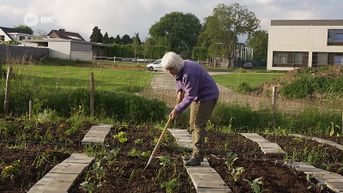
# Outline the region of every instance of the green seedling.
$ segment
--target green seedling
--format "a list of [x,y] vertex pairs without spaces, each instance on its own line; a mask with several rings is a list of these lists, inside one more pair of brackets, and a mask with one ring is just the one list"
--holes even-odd
[[20,160],[16,160],[13,164],[6,166],[5,167],[2,171],[1,174],[1,180],[10,179],[12,179],[19,174],[21,170],[20,169],[20,162],[21,162]]
[[173,179],[167,182],[164,182],[161,184],[161,188],[164,188],[166,193],[171,193],[176,192],[176,191],[178,188],[179,187],[179,183],[178,179],[173,178]]
[[122,131],[118,133],[119,134],[113,135],[114,140],[115,139],[119,139],[117,140],[121,143],[126,143],[128,141],[127,134],[127,133]]
[[261,186],[263,185],[262,178],[263,177],[257,177],[259,178],[255,178],[255,179],[251,181],[246,179],[243,179],[248,182],[251,188],[254,193],[261,193],[265,191],[263,190],[262,190]]

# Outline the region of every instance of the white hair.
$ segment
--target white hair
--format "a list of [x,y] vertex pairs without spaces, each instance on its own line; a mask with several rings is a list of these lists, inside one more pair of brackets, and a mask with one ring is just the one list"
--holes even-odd
[[177,73],[181,70],[184,65],[184,62],[182,58],[177,54],[173,52],[168,52],[163,56],[161,64],[164,70],[173,69],[174,69],[178,72]]

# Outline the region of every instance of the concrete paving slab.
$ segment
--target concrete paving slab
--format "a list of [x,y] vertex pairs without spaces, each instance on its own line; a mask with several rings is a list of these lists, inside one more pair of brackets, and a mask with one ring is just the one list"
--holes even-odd
[[113,125],[95,125],[90,129],[84,137],[82,141],[82,144],[87,144],[91,143],[98,144],[103,144],[106,137],[112,126]]
[[316,141],[320,143],[321,143],[337,148],[343,151],[343,145],[337,143],[333,141],[324,139],[318,137],[314,137],[306,136],[298,134],[291,134],[291,136],[302,138],[303,138]]
[[94,159],[94,157],[91,157],[84,153],[73,153],[70,157],[65,160],[64,159],[64,163],[82,163],[87,164],[91,163]]
[[75,163],[64,163],[62,162],[53,168],[50,172],[53,173],[59,173],[74,174],[72,173],[78,174],[82,172],[88,165],[89,164]]
[[197,193],[232,193],[232,191],[227,189],[228,188],[218,188],[220,189],[216,188],[205,188],[199,187],[197,191]]
[[320,182],[327,185],[327,187],[336,192],[340,192],[343,191],[343,176],[336,173],[325,171],[327,170],[320,169],[313,166],[307,163],[296,162],[286,164],[294,168],[299,171],[301,171],[308,174],[312,174],[312,177],[319,181]]
[[260,147],[262,152],[264,152],[265,155],[272,157],[282,155],[282,156],[286,154],[286,152],[282,150],[282,148],[276,143],[269,142],[269,141],[262,136],[261,136],[256,133],[238,133],[240,134],[248,139],[257,143]]

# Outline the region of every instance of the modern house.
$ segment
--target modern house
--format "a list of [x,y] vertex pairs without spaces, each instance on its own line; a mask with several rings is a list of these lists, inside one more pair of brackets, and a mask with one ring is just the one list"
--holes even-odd
[[15,28],[1,27],[0,25],[0,42],[15,41],[20,42],[24,40],[27,40],[32,39],[33,36],[29,34],[23,33],[18,32]]
[[23,46],[44,47],[49,49],[49,57],[70,60],[91,61],[93,58],[93,56],[106,56],[106,47],[101,44],[90,42],[85,41],[80,34],[72,32],[68,32],[62,29],[59,30],[53,30],[48,34],[46,38],[39,40],[27,40],[22,43]]
[[293,70],[302,67],[314,67],[332,65],[343,65],[343,20],[272,20],[268,33],[268,46],[267,69],[270,70]]

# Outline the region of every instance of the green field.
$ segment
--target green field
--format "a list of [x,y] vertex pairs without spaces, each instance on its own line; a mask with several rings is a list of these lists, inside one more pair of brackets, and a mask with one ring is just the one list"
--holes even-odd
[[281,76],[285,73],[230,73],[232,74],[218,75],[213,76],[213,77],[217,83],[225,87],[230,88],[236,91],[238,91],[239,85],[243,82],[245,82],[249,84],[253,88],[265,82],[273,80],[273,79]]
[[149,85],[152,77],[152,73],[142,70],[108,69],[110,68],[95,68],[83,67],[43,65],[15,65],[13,68],[14,76],[13,80],[14,87],[19,86],[50,89],[64,89],[89,88],[89,76],[92,71],[94,74],[96,89],[108,91],[121,91],[136,92]]

